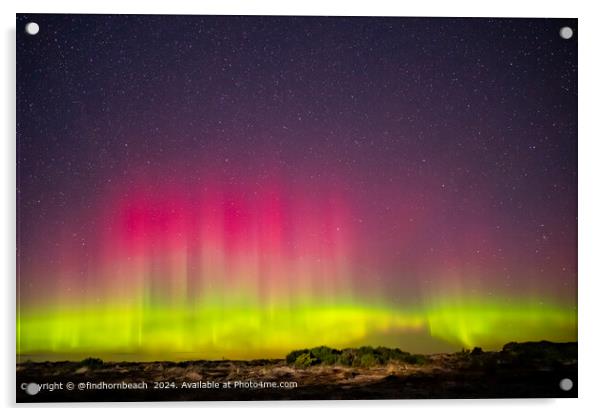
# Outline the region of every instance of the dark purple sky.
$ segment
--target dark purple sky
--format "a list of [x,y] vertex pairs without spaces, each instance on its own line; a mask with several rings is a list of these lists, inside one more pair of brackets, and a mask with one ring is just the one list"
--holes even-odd
[[[130,226],[146,229],[142,246],[154,275],[143,282],[155,293],[167,290],[156,275],[171,250],[199,250],[219,237],[236,253],[271,253],[279,243],[280,272],[296,274],[291,258],[310,258],[309,262],[332,261],[307,279],[321,281],[337,275],[332,287],[311,289],[311,295],[330,293],[343,282],[354,297],[374,297],[386,302],[418,304],[436,294],[510,299],[523,296],[576,305],[577,245],[577,20],[573,19],[351,18],[312,17],[17,15],[18,250],[22,304],[109,297],[107,270],[121,260],[111,249],[131,241],[116,231],[124,211]],[[194,216],[213,203],[227,218],[223,230],[201,235],[189,227],[211,221]],[[255,214],[273,196],[278,204],[269,226]],[[198,280],[202,261],[188,260],[188,287]],[[267,241],[242,244],[251,231],[262,233],[267,226],[271,230]],[[278,284],[266,284],[260,289],[281,296],[295,296]],[[184,232],[184,240],[159,249],[157,241]],[[22,27],[32,19],[40,24],[40,34],[28,37]],[[182,232],[168,218],[171,211],[188,221]],[[557,35],[562,26],[572,26],[576,35],[568,41]],[[347,232],[341,241],[335,239],[339,231]]]

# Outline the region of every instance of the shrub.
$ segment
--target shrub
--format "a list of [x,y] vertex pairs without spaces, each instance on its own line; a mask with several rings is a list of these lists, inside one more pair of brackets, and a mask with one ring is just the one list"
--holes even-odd
[[428,358],[424,355],[420,354],[408,354],[404,359],[403,361],[409,364],[422,365],[426,364],[428,362]]
[[329,365],[334,365],[338,357],[341,353],[341,351],[324,346],[319,347],[311,348],[310,353],[319,360],[319,362]]
[[367,353],[362,355],[361,356],[359,363],[361,367],[371,367],[376,365],[380,363],[377,357],[372,353]]
[[398,348],[393,349],[384,347],[379,347],[374,351],[376,351],[382,363],[386,363],[394,361],[401,362],[406,362],[407,358],[412,355],[407,352],[403,351]]
[[319,359],[314,356],[313,356],[311,352],[305,352],[307,353],[303,353],[296,358],[295,362],[295,366],[301,368],[306,368],[313,365],[320,363]]
[[103,364],[103,360],[99,358],[89,357],[81,361],[80,364],[81,364],[89,368],[97,368],[102,366]]
[[337,358],[337,364],[345,366],[352,366],[354,360],[356,356],[354,353],[355,352],[351,349],[346,349],[341,352],[341,353]]
[[414,355],[396,348],[395,349],[380,346],[376,348],[369,346],[364,346],[357,348],[348,348],[343,350],[339,350],[324,346],[320,346],[309,349],[297,350],[293,351],[286,356],[286,362],[290,365],[294,365],[298,367],[306,367],[319,364],[332,365],[336,364],[344,366],[363,367],[368,367],[396,362],[402,362],[410,364],[422,365],[428,362],[428,357],[419,354]]
[[481,347],[474,347],[471,353],[472,356],[479,355],[483,354],[483,351]]
[[303,354],[307,353],[310,351],[308,349],[305,349],[301,350],[295,350],[291,352],[286,356],[286,360],[287,364],[294,364],[299,356]]
[[357,348],[357,352],[360,356],[366,354],[374,354],[374,348],[370,346],[364,346]]

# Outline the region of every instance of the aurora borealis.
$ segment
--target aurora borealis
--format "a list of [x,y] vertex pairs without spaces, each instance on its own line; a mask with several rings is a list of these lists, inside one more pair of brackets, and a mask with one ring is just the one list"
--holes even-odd
[[[18,275],[17,353],[20,357],[161,359],[281,357],[292,349],[324,345],[338,348],[363,345],[384,345],[422,353],[453,351],[465,347],[498,348],[506,342],[536,340],[573,341],[577,340],[577,42],[557,36],[561,26],[578,27],[572,19],[456,19],[194,16],[17,15],[17,253]],[[20,29],[31,19],[41,24],[38,36],[28,36]]]

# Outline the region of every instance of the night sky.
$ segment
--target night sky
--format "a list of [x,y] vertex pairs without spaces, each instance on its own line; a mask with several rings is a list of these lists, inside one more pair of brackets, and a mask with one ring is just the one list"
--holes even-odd
[[[465,347],[497,348],[509,341],[540,340],[575,341],[577,328],[577,20],[563,19],[331,18],[324,17],[17,15],[18,354],[57,357],[126,355],[154,359],[279,357],[290,350],[324,344],[334,347],[390,345],[415,352],[453,351]],[[33,37],[23,32],[26,21],[39,22],[41,32]],[[562,26],[572,26],[576,36],[566,41],[558,35]]]

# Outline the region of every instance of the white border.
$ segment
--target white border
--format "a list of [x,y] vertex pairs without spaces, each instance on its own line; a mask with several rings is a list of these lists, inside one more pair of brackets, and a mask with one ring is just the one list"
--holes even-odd
[[171,403],[21,406],[26,413],[60,414],[69,413],[103,414],[107,412],[131,412],[131,407],[145,407],[144,414],[162,414],[166,408],[174,408],[178,411],[215,412],[262,414],[266,413],[293,414],[344,412],[351,415],[364,415],[373,408],[383,411],[443,415],[498,415],[538,413],[547,415],[588,414],[601,410],[597,400],[600,383],[602,353],[600,297],[602,293],[598,236],[602,235],[601,221],[602,201],[600,194],[602,174],[600,120],[602,90],[600,80],[602,68],[600,29],[602,25],[600,7],[593,1],[542,1],[508,0],[495,2],[462,0],[383,1],[379,0],[361,1],[348,0],[262,1],[245,0],[185,1],[180,0],[150,1],[99,0],[83,1],[22,1],[11,4],[1,3],[2,36],[1,77],[3,97],[0,101],[1,124],[4,134],[0,156],[0,180],[2,245],[0,263],[3,267],[2,338],[0,361],[2,369],[1,404],[14,409],[15,383],[14,379],[15,275],[15,12],[60,13],[219,14],[345,15],[416,16],[545,17],[579,17],[579,284],[579,399],[553,400],[474,400],[404,401],[317,402],[221,403]]

